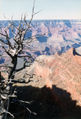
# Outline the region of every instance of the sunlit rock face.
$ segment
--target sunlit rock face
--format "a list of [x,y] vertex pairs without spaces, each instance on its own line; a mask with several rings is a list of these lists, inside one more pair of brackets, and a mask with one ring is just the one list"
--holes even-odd
[[[37,57],[33,64],[29,67],[21,71],[16,73],[15,78],[17,80],[19,80],[21,78],[26,80],[30,82],[29,83],[21,84],[16,84],[18,87],[19,92],[18,93],[20,99],[29,100],[33,100],[32,108],[34,111],[35,109],[38,114],[38,118],[41,117],[41,119],[45,117],[47,119],[51,119],[55,117],[61,117],[59,118],[65,117],[65,118],[66,119],[66,117],[70,118],[71,118],[71,116],[76,119],[77,119],[79,115],[79,119],[81,118],[81,56],[73,54],[73,48],[69,50],[61,55],[60,55],[56,53],[55,55],[47,56],[44,55]],[[30,74],[31,78],[30,79],[28,74]],[[33,73],[33,77],[32,75]]]
[[70,49],[70,50],[65,53],[64,53],[61,55],[56,54],[51,56],[39,56],[31,67],[31,69],[35,74],[35,75],[40,77],[45,80],[44,81],[44,82],[47,88],[48,86],[51,90],[52,88],[52,86],[55,85],[59,88],[63,89],[70,93],[71,94],[71,98],[74,100],[76,100],[78,105],[81,105],[81,92],[80,94],[81,90],[81,56],[75,55],[73,55],[73,49]]

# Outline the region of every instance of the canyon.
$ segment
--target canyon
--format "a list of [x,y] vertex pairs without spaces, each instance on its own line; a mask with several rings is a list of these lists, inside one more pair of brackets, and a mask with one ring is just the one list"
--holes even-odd
[[[15,82],[16,82],[13,86],[17,92],[17,96],[19,100],[22,100],[31,102],[31,104],[27,106],[33,111],[37,113],[37,115],[35,116],[31,114],[31,118],[36,119],[44,119],[42,118],[51,119],[56,119],[60,118],[65,119],[69,118],[74,119],[81,119],[81,56],[79,55],[81,52],[77,49],[81,44],[81,21],[74,21],[70,20],[60,21],[58,20],[54,21],[51,20],[47,21],[35,21],[31,23],[32,27],[26,35],[26,39],[32,37],[34,37],[35,41],[31,42],[30,46],[32,50],[31,51],[25,47],[23,52],[28,53],[34,56],[34,60],[31,65],[20,71],[15,73]],[[25,112],[20,114],[23,115],[23,114],[30,117],[30,114],[22,107],[24,106],[19,106],[18,102],[14,102],[16,103],[11,103],[10,110],[12,113],[16,113]],[[11,61],[4,51],[3,51],[1,47],[0,48],[0,54],[4,53],[4,54],[0,59],[0,65],[7,63],[9,66]],[[18,59],[18,63],[17,68],[22,68],[23,64],[23,59]],[[8,76],[7,72],[2,72],[1,74],[7,81],[8,77]],[[19,118],[20,119],[20,115],[19,116],[15,115],[17,119]],[[10,31],[7,32],[9,32],[11,37],[13,38],[13,37]],[[76,49],[75,51],[80,53],[74,53],[74,48]],[[1,67],[0,70],[2,71],[5,69]],[[15,21],[17,25],[19,21]],[[7,25],[7,22],[4,22],[5,25]],[[17,83],[18,80],[21,83]]]

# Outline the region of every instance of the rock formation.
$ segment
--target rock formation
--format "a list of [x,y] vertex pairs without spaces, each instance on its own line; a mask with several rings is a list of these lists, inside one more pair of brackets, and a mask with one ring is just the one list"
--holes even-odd
[[[64,116],[64,115],[68,117],[68,115],[74,117],[75,117],[76,114],[76,119],[79,118],[77,119],[81,118],[80,114],[81,114],[81,74],[81,56],[77,55],[73,55],[73,49],[71,49],[61,55],[56,54],[51,56],[39,56],[34,62],[31,66],[32,67],[27,68],[22,71],[17,73],[15,77],[16,80],[19,80],[21,76],[21,78],[26,80],[30,82],[29,83],[21,85],[22,84],[16,84],[16,87],[17,85],[19,91],[18,94],[18,95],[21,100],[24,96],[25,100],[32,100],[32,98],[35,102],[32,104],[32,108],[34,111],[35,109],[38,114],[38,118],[40,117],[50,118],[57,116],[58,117],[57,115]],[[20,90],[22,90],[24,91],[21,96]],[[29,74],[31,75],[28,75]],[[36,107],[33,107],[34,106]]]
[[41,56],[37,58],[33,65],[33,70],[36,75],[42,77],[40,78],[44,79],[44,81],[47,87],[52,88],[52,85],[56,85],[56,86],[65,90],[69,92],[70,93],[73,100],[77,100],[77,104],[81,105],[81,92],[80,94],[81,90],[81,56],[75,55],[73,55],[73,49],[70,49],[70,50],[65,53],[64,53],[61,55],[56,54],[53,56]]

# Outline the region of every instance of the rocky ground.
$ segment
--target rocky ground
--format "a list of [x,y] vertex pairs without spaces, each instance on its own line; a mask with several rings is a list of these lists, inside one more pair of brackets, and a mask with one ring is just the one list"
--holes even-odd
[[[28,108],[37,113],[37,115],[29,114],[27,110],[26,112],[23,106],[20,106],[19,108],[17,101],[16,104],[11,104],[11,106],[10,110],[13,112],[14,109],[15,111],[15,113],[20,114],[21,111],[21,119],[60,119],[81,119],[81,56],[75,55],[73,55],[73,49],[70,49],[70,50],[65,53],[64,53],[61,55],[56,54],[52,56],[39,56],[30,67],[28,67],[25,69],[21,71],[16,73],[15,78],[15,80],[21,80],[22,82],[22,79],[26,81],[28,83],[24,83],[23,81],[23,84],[19,83],[16,83],[14,86],[18,92],[17,94],[19,99],[21,100],[28,101],[32,101],[30,105],[26,105],[28,106]],[[16,115],[17,119],[20,118],[18,115]]]

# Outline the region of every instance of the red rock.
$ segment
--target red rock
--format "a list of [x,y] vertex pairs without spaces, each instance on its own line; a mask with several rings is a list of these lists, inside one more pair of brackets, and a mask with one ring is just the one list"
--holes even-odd
[[73,49],[70,49],[70,50],[65,53],[64,53],[61,55],[56,54],[53,56],[42,56],[38,57],[33,65],[34,67],[34,73],[38,76],[39,76],[43,79],[44,79],[46,87],[48,87],[52,89],[52,86],[55,85],[59,88],[63,89],[70,93],[71,95],[72,100],[76,100],[78,105],[81,105],[81,56],[73,55]]

